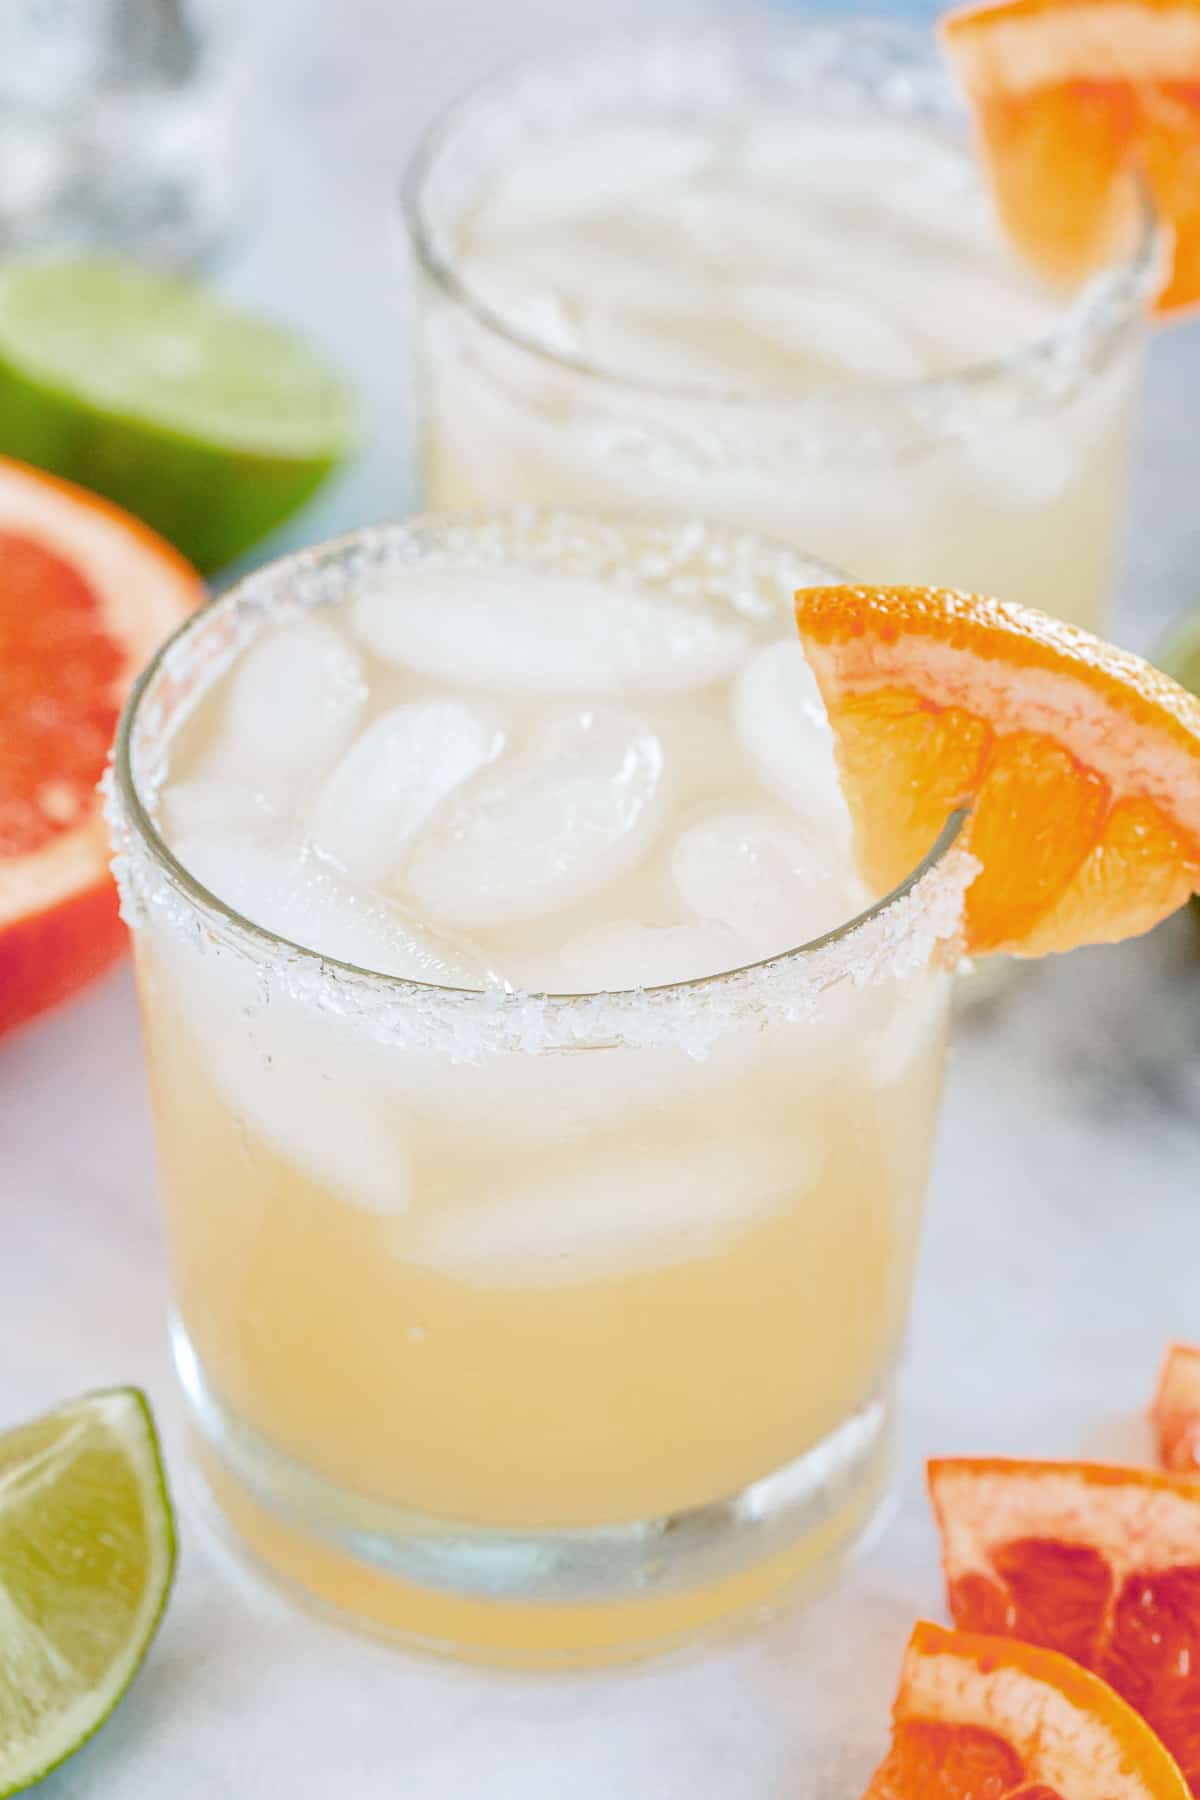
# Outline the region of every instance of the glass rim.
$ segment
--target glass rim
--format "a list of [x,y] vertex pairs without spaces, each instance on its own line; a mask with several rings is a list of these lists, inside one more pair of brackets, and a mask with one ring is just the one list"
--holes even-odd
[[[686,32],[680,29],[599,37],[529,57],[472,86],[441,110],[424,130],[406,161],[398,186],[399,209],[407,240],[418,267],[451,302],[498,340],[545,365],[556,367],[603,390],[704,408],[715,413],[793,418],[828,405],[829,394],[819,391],[778,397],[751,389],[705,388],[630,375],[552,344],[518,326],[484,303],[460,277],[455,259],[442,254],[426,202],[429,181],[454,133],[483,105],[516,90],[518,83],[532,74],[585,70],[596,56],[623,55],[639,59],[671,49],[693,52],[702,47],[735,55],[742,46],[786,45],[834,34],[848,42],[890,42],[919,53],[931,71],[941,71],[949,98],[955,95],[930,29],[880,16],[843,20],[834,15],[811,14],[788,21],[762,19]],[[931,394],[980,389],[1009,380],[1054,358],[1063,342],[1092,333],[1101,339],[1142,317],[1160,271],[1164,230],[1147,181],[1139,170],[1131,172],[1138,214],[1132,250],[1092,273],[1069,294],[1047,329],[1009,349],[930,376],[858,380],[842,397],[849,408],[875,397],[902,402]]]
[[[141,709],[191,638],[211,627],[217,614],[235,611],[270,585],[302,577],[364,547],[400,550],[422,532],[450,526],[456,532],[491,529],[504,521],[550,519],[626,530],[685,529],[690,521],[667,514],[648,515],[525,506],[486,512],[425,512],[393,524],[361,527],[271,560],[246,574],[189,615],[160,646],[136,678],[121,709],[106,779],[114,856],[120,855],[115,826],[134,834],[169,883],[191,909],[216,919],[261,958],[281,952],[304,967],[388,994],[437,996],[492,1006],[506,998],[544,1002],[558,1011],[609,998],[620,1000],[703,993],[800,962],[845,941],[866,926],[890,913],[948,860],[971,813],[967,803],[950,812],[930,849],[892,889],[847,919],[810,940],[737,967],[678,981],[645,986],[568,992],[516,989],[508,986],[460,987],[385,973],[323,953],[257,924],[204,884],[175,855],[159,829],[134,772],[134,734]],[[705,523],[706,532],[723,541],[751,542],[761,550],[801,562],[836,580],[840,572],[778,540],[729,525]],[[396,561],[409,568],[419,567],[419,558],[399,556]],[[246,645],[238,643],[231,654],[235,657]]]

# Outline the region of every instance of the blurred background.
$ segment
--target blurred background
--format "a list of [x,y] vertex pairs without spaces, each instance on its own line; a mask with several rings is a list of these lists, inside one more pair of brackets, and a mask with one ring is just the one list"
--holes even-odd
[[[537,51],[598,33],[801,12],[786,0],[506,0],[445,0],[434,9],[380,0],[5,0],[0,10],[0,247],[7,251],[90,242],[191,269],[213,292],[291,326],[356,393],[362,416],[361,452],[305,511],[251,557],[410,509],[415,497],[411,436],[409,296],[396,210],[397,175],[422,128],[461,90]],[[1200,458],[1191,427],[1197,328],[1183,323],[1157,336],[1141,418],[1138,478],[1115,632],[1141,649],[1155,645],[1168,621],[1197,598],[1187,584],[1200,547],[1200,514],[1192,502]],[[830,4],[823,13],[850,18],[856,10],[932,23],[937,9],[925,0],[878,0],[868,9]]]

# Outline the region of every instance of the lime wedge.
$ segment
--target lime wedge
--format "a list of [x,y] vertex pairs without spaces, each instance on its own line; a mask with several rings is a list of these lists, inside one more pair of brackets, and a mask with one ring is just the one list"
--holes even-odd
[[146,1398],[129,1387],[90,1394],[0,1436],[0,1797],[18,1793],[69,1756],[102,1725],[124,1693],[148,1649],[165,1605],[175,1562],[174,1528],[153,1423]]
[[1200,607],[1179,621],[1157,650],[1153,659],[1163,670],[1191,692],[1200,694]]
[[[1190,692],[1200,695],[1200,608],[1196,608],[1176,623],[1165,639],[1155,650],[1152,660]],[[1200,895],[1193,895],[1189,906],[1194,919],[1200,919]]]
[[0,266],[0,451],[104,494],[150,524],[206,572],[231,560],[293,513],[348,454],[355,437],[354,407],[344,386],[293,333],[215,301],[190,282],[110,260],[14,260]]

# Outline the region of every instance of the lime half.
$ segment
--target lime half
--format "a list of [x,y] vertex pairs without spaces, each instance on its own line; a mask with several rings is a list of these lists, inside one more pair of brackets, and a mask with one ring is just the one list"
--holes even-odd
[[0,1436],[0,1798],[24,1789],[74,1752],[110,1715],[142,1662],[166,1604],[176,1556],[173,1524],[152,1417],[145,1398],[137,1389],[117,1389],[90,1394]]
[[354,406],[344,386],[293,333],[215,301],[190,282],[105,259],[20,259],[0,265],[0,451],[104,494],[153,526],[205,572],[230,561],[295,511],[347,455],[355,438]]

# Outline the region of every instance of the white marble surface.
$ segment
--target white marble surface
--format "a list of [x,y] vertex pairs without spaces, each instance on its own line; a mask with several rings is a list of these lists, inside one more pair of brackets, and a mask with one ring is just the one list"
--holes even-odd
[[[904,1476],[899,1509],[886,1535],[816,1602],[750,1634],[681,1661],[595,1677],[507,1677],[419,1661],[321,1625],[243,1577],[184,1505],[179,1583],[151,1660],[114,1720],[87,1750],[45,1784],[46,1800],[174,1800],[417,1796],[440,1800],[853,1800],[882,1745],[898,1657],[914,1614],[941,1612],[935,1545],[919,1485],[922,1457],[935,1451],[1142,1455],[1140,1414],[1166,1337],[1200,1333],[1200,929],[1186,916],[1147,941],[1033,971],[995,1013],[970,1022],[953,1055],[906,1379]],[[385,0],[274,0],[255,9],[261,66],[270,76],[251,121],[257,227],[225,284],[301,321],[366,387],[375,437],[363,464],[291,534],[307,537],[404,507],[409,493],[403,427],[404,314],[383,222],[395,159],[428,111],[459,83],[578,16],[543,0],[510,0],[499,23],[481,0],[441,0],[419,44]],[[16,1419],[86,1387],[133,1380],[149,1388],[163,1423],[177,1489],[183,1475],[163,1331],[164,1282],[135,1010],[124,970],[67,1011],[0,1045],[0,1420]],[[1188,424],[1200,375],[1200,327],[1160,342],[1151,371],[1119,632],[1141,646],[1200,591],[1200,433]],[[610,0],[609,20],[646,16],[638,0]]]

